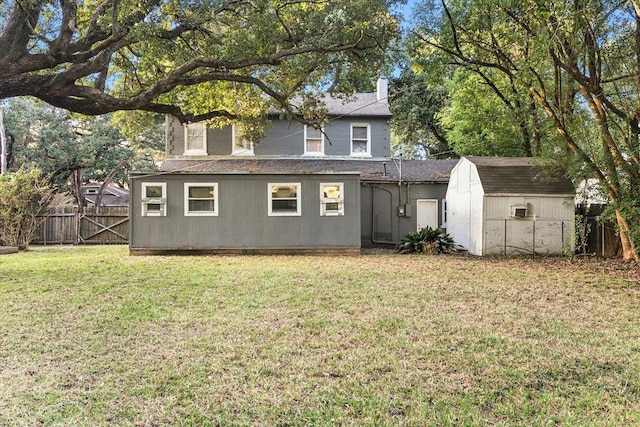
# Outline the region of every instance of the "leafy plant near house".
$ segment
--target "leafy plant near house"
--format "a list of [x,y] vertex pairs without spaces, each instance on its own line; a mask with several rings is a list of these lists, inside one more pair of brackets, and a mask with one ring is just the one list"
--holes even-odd
[[0,244],[11,246],[16,246],[20,249],[26,249],[32,239],[38,224],[37,215],[47,206],[51,199],[53,191],[47,179],[40,170],[34,169],[27,171],[22,168],[16,172],[0,177]]
[[575,214],[575,226],[576,244],[575,253],[579,253],[586,254],[588,243],[588,238],[591,232],[591,224],[588,220],[587,215]]
[[398,246],[398,253],[418,253],[433,254],[446,253],[452,251],[455,244],[451,236],[440,228],[434,229],[428,226],[416,232],[407,233]]

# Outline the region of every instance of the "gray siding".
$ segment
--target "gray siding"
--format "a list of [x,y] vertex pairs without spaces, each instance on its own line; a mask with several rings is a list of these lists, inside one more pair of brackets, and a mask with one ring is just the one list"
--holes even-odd
[[166,155],[169,157],[182,155],[184,150],[184,137],[180,123],[178,120],[171,116],[165,116],[165,133]]
[[[165,120],[165,126],[166,154],[168,158],[184,156],[185,139],[184,141],[185,132],[184,128],[176,118],[167,116]],[[232,146],[232,128],[230,126],[222,128],[211,128],[207,129],[207,154],[212,155],[230,155]]]
[[304,125],[293,121],[287,121],[274,119],[270,127],[265,130],[265,136],[254,148],[254,153],[257,155],[282,156],[298,156],[304,154],[304,148],[303,144],[304,136]]
[[[362,205],[361,224],[361,238],[363,247],[374,246],[378,244],[397,244],[408,233],[417,230],[417,215],[416,201],[420,199],[433,199],[438,201],[438,225],[442,226],[444,222],[442,204],[446,194],[447,183],[429,183],[411,184],[383,183],[377,184],[361,183],[361,201]],[[406,216],[398,216],[398,206],[409,204],[410,213]]]
[[[191,250],[240,249],[303,249],[360,248],[360,209],[359,178],[358,174],[324,174],[304,175],[282,174],[265,175],[219,174],[170,174],[166,175],[131,177],[131,223],[130,250]],[[184,182],[218,182],[218,216],[194,217],[184,215]],[[268,216],[268,182],[300,182],[302,216]],[[142,182],[165,182],[167,186],[167,215],[163,217],[142,217],[141,212],[141,186]],[[345,203],[343,216],[320,216],[319,187],[322,182],[344,182]]]
[[[350,136],[352,123],[362,124],[366,123],[370,125],[371,140],[371,158],[388,158],[390,154],[390,129],[387,117],[347,117],[335,119],[325,126],[326,135],[324,148],[325,156],[348,157],[351,153],[351,145]],[[274,119],[269,127],[265,131],[265,137],[255,146],[254,153],[258,156],[288,156],[295,157],[304,155],[304,125],[293,121]],[[207,155],[227,156],[231,154],[232,144],[232,127],[228,126],[221,129],[207,129]],[[166,118],[166,153],[168,158],[180,157],[184,155],[184,128],[176,118]]]
[[207,130],[207,154],[212,155],[230,155],[232,151],[232,126],[228,126],[223,128],[211,128]]
[[351,124],[369,124],[371,136],[371,155],[373,158],[390,156],[390,134],[388,120],[385,118],[369,118],[365,117],[359,118],[350,118],[345,118],[333,120],[329,126],[328,124],[325,128],[329,141],[325,141],[325,154],[329,156],[349,156],[351,153]]

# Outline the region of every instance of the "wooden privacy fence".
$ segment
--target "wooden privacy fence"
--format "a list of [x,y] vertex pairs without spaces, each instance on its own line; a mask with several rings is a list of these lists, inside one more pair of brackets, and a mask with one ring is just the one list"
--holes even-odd
[[81,209],[74,207],[62,207],[49,209],[40,216],[41,221],[32,240],[31,244],[127,244],[129,239],[129,206],[89,207]]

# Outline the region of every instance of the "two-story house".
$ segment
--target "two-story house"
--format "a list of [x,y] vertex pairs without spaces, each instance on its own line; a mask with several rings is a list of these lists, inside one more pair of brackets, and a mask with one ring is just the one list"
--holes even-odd
[[218,253],[359,253],[361,246],[397,243],[405,234],[427,225],[434,227],[445,225],[444,200],[449,174],[456,161],[401,161],[390,157],[390,113],[387,102],[387,81],[380,79],[376,93],[357,93],[346,101],[328,96],[323,99],[330,117],[321,131],[274,115],[261,140],[255,145],[247,141],[240,126],[210,128],[204,123],[183,124],[172,118],[166,119],[166,159],[159,173],[132,173],[130,178],[131,200],[130,216],[131,220],[130,249],[132,253],[195,251]]

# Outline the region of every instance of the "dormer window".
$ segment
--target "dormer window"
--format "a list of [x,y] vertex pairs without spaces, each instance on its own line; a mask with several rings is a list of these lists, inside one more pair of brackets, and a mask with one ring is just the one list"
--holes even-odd
[[243,129],[241,125],[235,124],[232,127],[232,142],[233,140],[232,153],[234,155],[254,155],[254,144],[245,137]]
[[324,135],[322,129],[316,129],[310,126],[305,125],[304,130],[304,154],[312,156],[324,156]]
[[351,126],[351,156],[358,157],[371,157],[370,130],[369,124],[363,123],[353,123]]
[[196,123],[192,123],[184,125],[185,133],[185,146],[184,155],[207,155],[207,140],[206,136],[207,132],[206,124],[201,122]]

